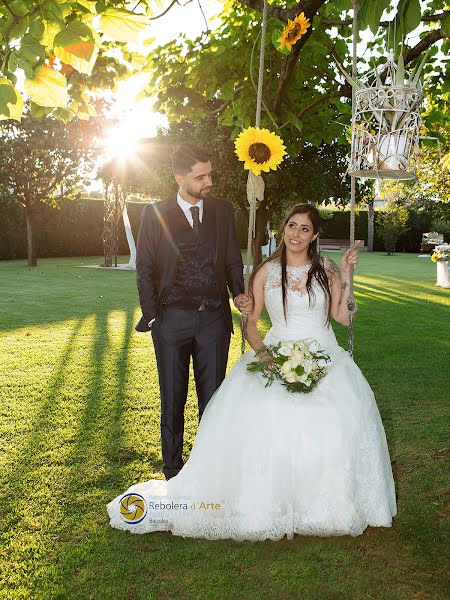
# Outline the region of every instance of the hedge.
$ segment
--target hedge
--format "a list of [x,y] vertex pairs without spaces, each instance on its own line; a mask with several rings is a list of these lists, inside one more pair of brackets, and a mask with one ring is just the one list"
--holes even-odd
[[[59,209],[44,205],[37,219],[36,236],[38,257],[79,256],[103,256],[102,236],[103,224],[103,201],[95,199],[82,199],[78,201],[64,201]],[[17,205],[3,205],[1,209],[0,230],[0,259],[27,258],[26,227],[24,211]],[[321,234],[322,238],[349,239],[350,212],[338,210],[334,212],[332,218],[324,221]],[[415,220],[412,216],[410,230],[402,237],[397,246],[397,250],[417,252],[420,246],[421,233],[428,230],[429,223],[423,219]],[[356,215],[355,228],[355,238],[367,241],[367,211],[360,210]],[[127,206],[133,233],[136,240],[139,226],[139,217],[144,204],[131,202]],[[246,248],[247,243],[246,220],[239,214],[238,223],[238,233],[242,248]],[[122,222],[119,222],[119,254],[128,255],[128,247]],[[383,251],[383,245],[375,230],[374,249]]]

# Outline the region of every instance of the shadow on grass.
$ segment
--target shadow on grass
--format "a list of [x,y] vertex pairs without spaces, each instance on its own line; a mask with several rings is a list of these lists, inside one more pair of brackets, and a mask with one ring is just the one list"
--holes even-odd
[[24,444],[21,450],[19,459],[14,461],[9,472],[1,474],[4,484],[9,492],[4,501],[6,505],[4,515],[6,528],[11,527],[21,519],[21,507],[16,498],[20,498],[26,502],[28,486],[33,485],[32,478],[34,470],[38,468],[39,462],[43,460],[49,448],[45,443],[48,435],[53,429],[56,414],[64,409],[60,401],[60,391],[64,383],[66,372],[70,367],[76,343],[76,339],[83,324],[83,320],[79,320],[74,326],[67,342],[61,354],[59,363],[41,400],[40,405],[34,418],[30,436],[24,440]]

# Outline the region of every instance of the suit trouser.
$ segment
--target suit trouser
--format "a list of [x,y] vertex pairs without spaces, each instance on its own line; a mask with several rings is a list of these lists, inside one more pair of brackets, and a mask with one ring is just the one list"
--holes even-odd
[[158,367],[161,401],[161,437],[163,460],[163,471],[167,479],[172,477],[180,471],[184,464],[182,459],[184,424],[184,413],[188,390],[190,357],[193,358],[194,375],[198,400],[199,421],[208,402],[225,377],[230,339],[230,331],[226,323],[222,309],[217,309],[201,311],[180,309],[166,306],[158,316],[152,326],[152,335]]

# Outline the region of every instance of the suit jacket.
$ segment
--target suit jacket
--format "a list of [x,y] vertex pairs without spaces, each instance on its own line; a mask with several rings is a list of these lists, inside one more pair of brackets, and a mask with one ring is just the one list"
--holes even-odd
[[[146,205],[142,212],[137,244],[137,257],[136,264],[139,298],[143,316],[136,327],[137,331],[150,331],[148,323],[157,316],[166,295],[175,280],[177,268],[178,250],[174,238],[179,228],[189,224],[175,196],[165,201]],[[233,331],[231,312],[229,302],[228,287],[234,297],[244,292],[243,265],[236,229],[233,207],[227,200],[209,197],[204,200],[203,222],[208,221],[208,234],[215,248],[215,272],[217,287],[228,327]]]

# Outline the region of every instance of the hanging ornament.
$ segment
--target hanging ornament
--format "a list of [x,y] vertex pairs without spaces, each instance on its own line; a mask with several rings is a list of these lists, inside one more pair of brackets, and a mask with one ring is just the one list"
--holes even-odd
[[289,51],[291,51],[293,46],[306,32],[310,26],[310,22],[308,18],[306,18],[304,12],[302,12],[292,20],[289,19],[287,26],[283,30],[282,35],[276,40],[279,44],[279,49],[283,49],[285,48]]
[[426,54],[414,73],[405,72],[403,55],[395,62],[392,50],[387,61],[382,67],[373,70],[365,79],[357,79],[348,75],[343,67],[338,65],[353,88],[354,94],[354,102],[351,132],[351,151],[349,173],[352,177],[375,179],[403,180],[414,179],[419,157],[419,145],[423,96],[420,78],[421,72],[427,58]]
[[286,150],[281,138],[267,129],[261,129],[257,127],[250,127],[241,132],[235,142],[236,153],[239,159],[244,162],[244,168],[250,170],[254,175],[259,176],[261,171],[268,172],[271,170],[276,170],[278,166],[283,160]]

